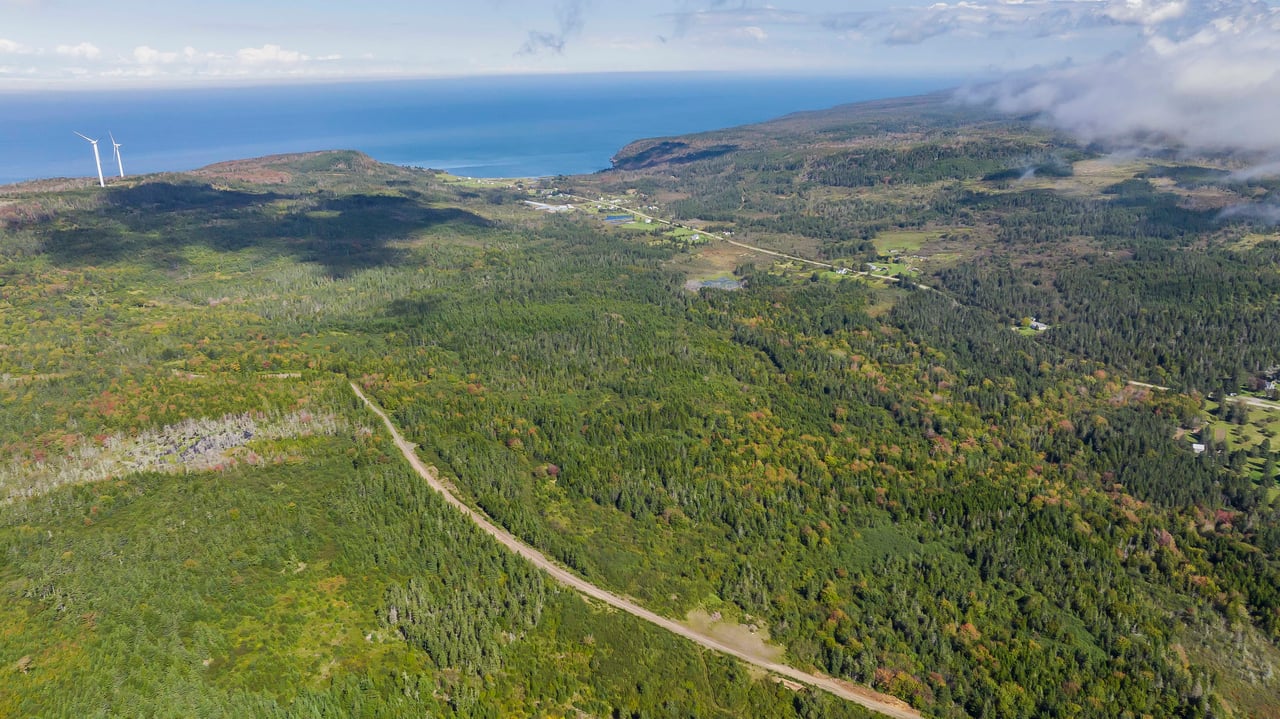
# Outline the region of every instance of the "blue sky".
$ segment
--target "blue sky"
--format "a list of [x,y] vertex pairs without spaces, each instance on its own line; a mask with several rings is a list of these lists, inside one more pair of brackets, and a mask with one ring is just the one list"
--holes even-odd
[[719,70],[892,75],[990,75],[1021,69],[1093,62],[1142,47],[1156,34],[1184,35],[1217,17],[1236,15],[1268,4],[1246,0],[996,0],[947,3],[813,0],[431,0],[308,1],[294,0],[109,0],[0,0],[0,89],[194,85],[340,79],[567,72]]

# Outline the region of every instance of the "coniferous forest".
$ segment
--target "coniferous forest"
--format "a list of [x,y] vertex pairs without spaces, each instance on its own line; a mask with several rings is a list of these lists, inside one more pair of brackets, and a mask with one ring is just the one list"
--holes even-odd
[[[1280,401],[1280,234],[1226,207],[1274,198],[1275,183],[1227,179],[1236,157],[1117,159],[1039,127],[928,99],[833,109],[745,129],[635,143],[597,176],[478,182],[340,152],[274,157],[96,186],[34,182],[0,189],[0,716],[866,717],[872,712],[818,690],[798,688],[570,591],[491,539],[417,477],[347,383],[369,392],[465,502],[582,577],[673,619],[714,622],[797,668],[821,672],[901,698],[927,717],[1268,717],[1280,712]],[[572,212],[544,213],[525,201],[575,205]]]

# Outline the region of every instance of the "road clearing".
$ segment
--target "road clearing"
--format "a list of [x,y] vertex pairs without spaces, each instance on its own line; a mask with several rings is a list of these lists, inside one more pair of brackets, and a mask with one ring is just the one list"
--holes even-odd
[[1162,391],[1169,391],[1170,387],[1161,386],[1153,384],[1130,380],[1127,384],[1133,386]]
[[852,683],[821,674],[811,674],[787,665],[754,656],[676,621],[657,614],[630,600],[601,588],[579,577],[494,523],[486,516],[461,501],[443,481],[416,454],[416,446],[404,438],[386,413],[365,395],[355,383],[350,382],[351,388],[364,404],[380,418],[403,455],[418,475],[448,503],[509,550],[521,556],[565,586],[719,653],[731,656],[781,678],[826,691],[834,695],[895,719],[921,719],[920,713],[901,700]]
[[[1280,410],[1280,403],[1246,395],[1227,397],[1225,401],[1241,403],[1252,407],[1274,411]],[[1170,391],[1171,388],[1137,381],[1129,381],[1128,385],[1163,391]],[[1222,402],[1222,397],[1217,400]]]

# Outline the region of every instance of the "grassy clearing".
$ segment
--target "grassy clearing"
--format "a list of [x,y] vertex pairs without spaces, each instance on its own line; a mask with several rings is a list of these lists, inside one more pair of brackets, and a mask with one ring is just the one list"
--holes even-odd
[[1242,424],[1224,421],[1221,406],[1218,402],[1210,400],[1205,403],[1206,417],[1214,431],[1225,437],[1231,449],[1251,448],[1266,439],[1271,439],[1276,450],[1280,450],[1280,411],[1254,406],[1248,407],[1248,421]]
[[930,265],[934,270],[955,265],[967,259],[968,254],[960,252],[945,252],[931,255],[929,259]]
[[890,311],[908,293],[896,283],[892,285],[873,285],[874,289],[872,293],[871,300],[866,309],[868,315],[874,318],[881,317]]
[[705,239],[706,235],[700,231],[684,227],[674,227],[664,234],[675,239],[692,239],[695,235]]
[[781,647],[770,644],[768,631],[758,619],[744,617],[725,617],[719,611],[709,613],[701,608],[689,612],[684,623],[697,631],[711,636],[723,643],[760,660],[770,662],[781,662],[786,651]]
[[885,274],[896,276],[914,277],[920,274],[919,270],[912,265],[901,263],[888,263],[888,270]]
[[1247,233],[1238,241],[1231,246],[1235,251],[1242,251],[1254,248],[1263,241],[1280,241],[1280,232],[1264,233],[1255,233]]
[[914,277],[920,274],[919,269],[913,265],[909,265],[905,263],[895,262],[878,261],[869,264],[871,273],[877,275],[888,275],[896,277]]
[[1068,192],[1091,194],[1096,193],[1106,187],[1131,178],[1150,167],[1148,162],[1118,162],[1109,158],[1081,160],[1073,164],[1073,176],[1064,178],[1040,177],[1033,178],[1020,185],[1020,189],[1053,188]]
[[[1219,402],[1206,401],[1204,417],[1207,422],[1198,434],[1188,434],[1187,441],[1202,442],[1209,438],[1225,445],[1228,452],[1242,450],[1256,455],[1260,444],[1267,440],[1271,441],[1273,458],[1280,452],[1280,410],[1273,410],[1261,407],[1250,407],[1247,414],[1248,420],[1242,424],[1224,420]],[[1264,477],[1265,459],[1261,456],[1250,456],[1245,466],[1254,479],[1270,487],[1268,502],[1275,501],[1275,487],[1269,486],[1273,478]]]
[[524,180],[517,178],[477,178],[457,176],[444,173],[437,176],[439,180],[448,185],[455,185],[468,188],[512,188]]
[[888,254],[896,250],[900,252],[915,252],[919,250],[926,244],[939,238],[942,231],[904,230],[879,233],[873,240],[877,251],[882,254]]
[[1000,193],[1049,190],[1077,197],[1094,197],[1107,187],[1132,178],[1151,167],[1151,163],[1140,161],[1117,161],[1111,158],[1100,158],[1074,162],[1071,176],[1064,177],[1033,175],[1024,179],[1006,180],[995,182],[975,179],[964,183],[969,189]]
[[723,243],[715,243],[710,245],[702,246],[692,252],[679,254],[669,264],[670,268],[695,280],[711,279],[732,275],[734,269],[743,264],[754,264],[762,267],[768,265],[771,259],[766,255]]

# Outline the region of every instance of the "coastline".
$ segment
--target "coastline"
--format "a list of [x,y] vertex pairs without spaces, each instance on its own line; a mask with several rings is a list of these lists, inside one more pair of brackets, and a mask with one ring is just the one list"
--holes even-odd
[[40,179],[89,177],[93,160],[72,131],[105,136],[109,130],[122,144],[128,174],[193,170],[219,161],[348,147],[386,163],[443,170],[459,175],[483,178],[588,174],[610,167],[610,158],[625,145],[644,138],[717,130],[857,101],[910,95],[953,86],[955,79],[761,75],[647,74],[548,75],[227,88],[25,93],[6,93],[0,121],[9,131],[0,140],[0,185]]

